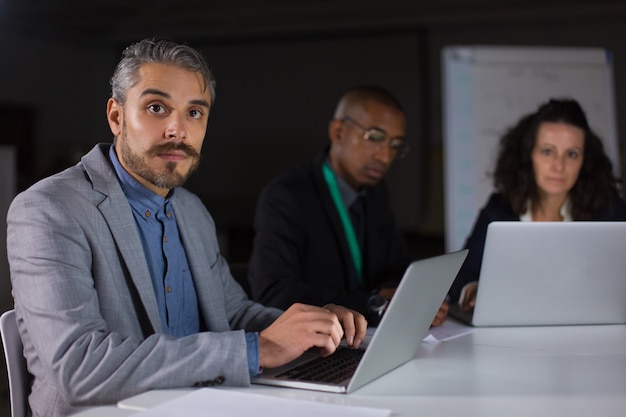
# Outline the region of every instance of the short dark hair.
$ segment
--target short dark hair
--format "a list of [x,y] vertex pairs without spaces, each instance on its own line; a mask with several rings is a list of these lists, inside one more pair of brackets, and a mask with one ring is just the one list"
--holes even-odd
[[215,79],[209,65],[201,54],[191,47],[165,39],[149,38],[130,45],[123,52],[122,57],[117,65],[113,75],[109,81],[112,89],[111,96],[124,106],[128,92],[137,82],[137,71],[143,64],[150,63],[168,64],[191,71],[200,73],[204,81],[204,87],[209,89],[212,103],[215,98]]
[[338,115],[341,111],[359,104],[365,101],[370,100],[375,101],[387,107],[397,110],[403,114],[405,113],[398,99],[390,92],[382,87],[370,85],[358,85],[349,89],[343,93],[340,99],[335,112],[335,117],[338,118],[345,115]]

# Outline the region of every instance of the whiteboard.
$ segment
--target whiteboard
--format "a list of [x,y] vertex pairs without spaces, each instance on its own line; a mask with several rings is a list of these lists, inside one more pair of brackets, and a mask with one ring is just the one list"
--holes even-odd
[[616,177],[620,171],[611,55],[608,50],[600,48],[512,47],[466,46],[449,46],[442,49],[442,73],[444,179],[445,235],[446,251],[460,250],[471,230],[477,214],[493,190],[491,173],[494,167],[499,137],[523,116],[536,110],[540,104],[551,98],[569,97],[578,100],[585,111],[591,128],[603,139],[605,148],[613,163]]

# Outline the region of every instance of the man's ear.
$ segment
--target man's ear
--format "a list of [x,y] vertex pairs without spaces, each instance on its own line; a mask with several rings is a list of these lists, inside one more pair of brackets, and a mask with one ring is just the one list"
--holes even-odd
[[329,137],[331,141],[331,143],[336,143],[340,141],[341,139],[344,126],[344,122],[340,119],[332,119],[329,123]]
[[114,136],[117,137],[121,134],[122,130],[123,122],[123,109],[120,103],[116,100],[110,97],[107,103],[107,119],[111,130]]

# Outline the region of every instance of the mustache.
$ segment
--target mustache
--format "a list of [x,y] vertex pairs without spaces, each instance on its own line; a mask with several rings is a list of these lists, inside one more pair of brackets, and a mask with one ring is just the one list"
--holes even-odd
[[182,151],[188,156],[196,159],[200,158],[200,153],[196,151],[193,147],[187,144],[182,142],[176,143],[167,143],[153,146],[147,153],[152,156],[169,151]]

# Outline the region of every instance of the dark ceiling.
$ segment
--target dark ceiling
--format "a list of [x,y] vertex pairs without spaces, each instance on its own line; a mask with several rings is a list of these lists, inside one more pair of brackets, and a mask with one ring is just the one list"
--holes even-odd
[[77,42],[109,41],[122,41],[152,34],[180,38],[221,39],[228,38],[338,32],[359,30],[364,31],[465,25],[497,20],[504,22],[519,20],[574,19],[583,20],[597,17],[626,16],[626,0],[383,0],[156,0],[146,1],[124,0],[88,0],[80,2],[73,0],[0,0],[0,27],[39,36],[63,38]]

